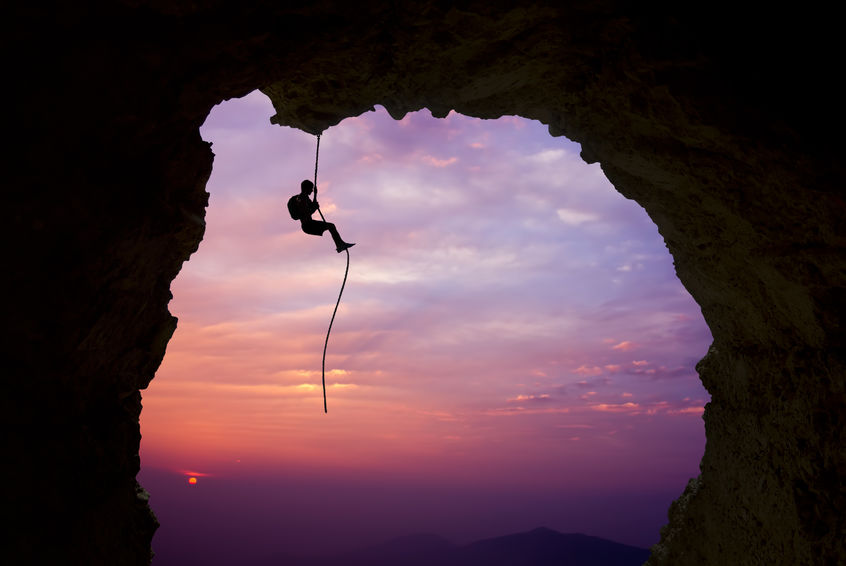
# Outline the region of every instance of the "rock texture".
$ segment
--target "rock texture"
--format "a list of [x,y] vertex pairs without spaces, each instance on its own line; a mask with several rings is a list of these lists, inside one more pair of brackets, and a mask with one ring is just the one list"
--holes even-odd
[[660,228],[684,284],[698,302],[715,338],[698,371],[712,398],[704,416],[708,440],[700,474],[673,505],[649,565],[828,565],[846,562],[846,444],[843,431],[846,418],[846,202],[841,144],[842,120],[834,17],[784,13],[748,14],[711,5],[699,11],[675,6],[669,11],[621,1],[561,2],[274,2],[121,0],[50,6],[37,2],[9,8],[3,24],[6,128],[4,231],[5,260],[3,434],[2,508],[13,523],[3,554],[8,563],[147,564],[156,522],[137,483],[141,392],[152,379],[177,321],[168,313],[169,284],[202,238],[212,153],[197,131],[213,104],[260,88],[274,101],[274,122],[316,132],[380,103],[396,117],[424,107],[441,116],[452,110],[486,119],[513,113],[547,123],[551,133],[581,142],[585,161],[598,162],[620,192],[641,204]]

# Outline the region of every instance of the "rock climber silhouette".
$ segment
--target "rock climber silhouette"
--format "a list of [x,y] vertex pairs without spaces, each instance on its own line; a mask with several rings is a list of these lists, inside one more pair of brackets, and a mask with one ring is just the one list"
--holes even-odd
[[354,243],[347,243],[342,240],[334,224],[322,220],[314,220],[311,217],[314,212],[319,210],[319,205],[316,199],[316,193],[313,201],[308,197],[314,190],[314,184],[309,180],[303,180],[301,184],[301,192],[291,197],[288,201],[288,209],[292,218],[296,220],[300,220],[303,232],[312,235],[322,236],[325,231],[329,231],[334,241],[338,253],[342,252],[355,245]]

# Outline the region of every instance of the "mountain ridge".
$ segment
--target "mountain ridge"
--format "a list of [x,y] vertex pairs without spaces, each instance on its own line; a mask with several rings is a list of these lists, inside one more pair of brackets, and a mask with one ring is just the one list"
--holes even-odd
[[439,535],[424,533],[402,536],[378,544],[331,556],[314,557],[277,554],[261,562],[261,566],[502,566],[640,566],[649,558],[650,550],[578,533],[563,533],[544,527],[539,527],[528,531],[482,539],[466,544],[458,545]]

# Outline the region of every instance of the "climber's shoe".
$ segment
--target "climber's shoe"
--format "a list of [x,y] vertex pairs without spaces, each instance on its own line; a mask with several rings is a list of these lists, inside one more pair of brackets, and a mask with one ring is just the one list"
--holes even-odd
[[337,252],[340,253],[350,248],[356,244],[354,243],[343,243],[337,248]]

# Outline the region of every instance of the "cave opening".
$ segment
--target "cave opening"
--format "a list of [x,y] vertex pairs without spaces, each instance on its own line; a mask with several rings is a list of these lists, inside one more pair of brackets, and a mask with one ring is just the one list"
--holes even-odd
[[[444,119],[432,119],[424,109],[395,122],[383,109],[347,120],[323,133],[319,182],[322,210],[357,247],[353,249],[351,278],[327,358],[330,415],[319,410],[319,348],[343,268],[328,239],[305,236],[287,216],[283,203],[313,171],[314,138],[300,131],[267,125],[270,103],[258,92],[215,108],[202,131],[216,153],[205,240],[174,283],[171,311],[181,319],[163,364],[144,396],[141,482],[153,495],[151,505],[163,523],[152,543],[160,561],[193,559],[203,550],[214,560],[242,559],[245,546],[257,552],[330,553],[417,532],[435,532],[459,543],[544,526],[564,532],[582,532],[645,548],[657,541],[669,504],[696,470],[705,445],[701,414],[707,396],[693,368],[712,340],[698,308],[678,280],[660,234],[642,209],[616,192],[597,166],[582,163],[577,143],[549,136],[542,124],[516,117],[482,121],[451,113]],[[317,542],[316,533],[326,533],[327,513],[336,521],[334,542]]]

